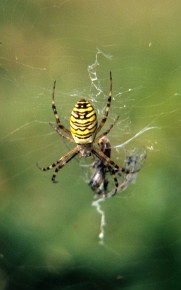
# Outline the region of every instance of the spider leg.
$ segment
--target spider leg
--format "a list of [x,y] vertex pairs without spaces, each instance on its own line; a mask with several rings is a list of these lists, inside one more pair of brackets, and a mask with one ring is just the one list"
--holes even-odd
[[43,168],[40,167],[38,163],[37,162],[37,166],[40,170],[45,171],[51,170],[51,169],[55,167],[60,163],[62,163],[63,166],[62,167],[75,156],[77,155],[79,151],[78,147],[76,147],[70,151],[55,162],[48,166]]
[[110,87],[109,94],[107,102],[107,104],[104,115],[96,131],[96,134],[101,130],[104,125],[106,121],[108,116],[111,103],[112,97],[112,75],[110,70]]
[[117,174],[121,175],[121,173],[128,175],[129,174],[133,174],[138,173],[141,169],[141,167],[136,167],[137,163],[137,157],[136,160],[134,156],[128,156],[126,160],[125,166],[122,166],[119,171],[121,171]]
[[76,143],[75,142],[72,138],[71,138],[62,134],[60,130],[56,127],[54,127],[50,122],[49,124],[53,130],[54,130],[62,137],[70,142]]
[[55,103],[55,93],[56,81],[54,81],[52,96],[52,108],[57,124],[59,129],[61,129],[66,133],[70,135],[71,135],[71,134],[70,130],[69,130],[62,125],[60,121],[60,118],[59,118]]
[[108,167],[110,170],[111,171],[113,170],[116,174],[119,170],[119,166],[112,160],[101,151],[95,147],[93,145],[92,152],[92,153],[98,157],[100,159],[104,166]]
[[94,142],[96,142],[96,141],[104,136],[108,135],[108,134],[111,130],[119,118],[119,117],[118,115],[114,121],[106,131],[99,136],[95,138]]
[[128,169],[124,167],[121,167],[119,170],[118,176],[119,174],[121,177],[121,173],[123,173],[127,175],[128,174],[132,174],[133,172],[133,174],[138,172],[141,170],[137,169],[139,170],[129,169]]
[[114,170],[112,170],[111,173],[113,176],[114,181],[115,185],[115,189],[111,196],[112,197],[116,195],[119,185],[116,175],[116,174]]
[[61,160],[62,163],[58,165],[58,166],[55,170],[52,176],[52,182],[56,183],[54,182],[56,182],[55,179],[60,169],[62,168],[70,161],[79,153],[79,150],[77,146],[76,148],[75,148],[67,154],[62,157]]

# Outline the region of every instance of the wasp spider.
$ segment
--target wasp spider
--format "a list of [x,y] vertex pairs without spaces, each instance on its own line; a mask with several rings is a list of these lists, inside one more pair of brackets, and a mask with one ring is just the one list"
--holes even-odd
[[[107,130],[98,136],[97,135],[104,125],[106,121],[108,116],[112,98],[112,76],[110,71],[110,87],[109,94],[106,107],[105,112],[100,124],[98,124],[97,116],[95,111],[93,107],[89,101],[82,99],[76,103],[72,111],[70,118],[70,130],[64,127],[59,118],[55,104],[55,92],[56,80],[54,83],[52,95],[52,107],[54,115],[56,120],[57,126],[55,127],[51,125],[54,130],[62,137],[67,140],[71,142],[76,143],[77,146],[66,154],[53,163],[47,167],[41,168],[38,166],[42,171],[47,171],[55,167],[55,170],[52,176],[52,181],[55,182],[56,176],[60,169],[64,167],[64,165],[74,158],[78,154],[82,157],[87,157],[91,155],[95,155],[108,170],[110,171],[113,176],[115,185],[115,190],[114,195],[117,191],[118,185],[116,174],[119,170],[119,166],[112,161],[109,156],[106,156],[103,151],[102,151],[93,144],[99,140],[99,139],[108,134],[114,125],[118,117],[114,121]],[[63,131],[66,135],[62,133]]]

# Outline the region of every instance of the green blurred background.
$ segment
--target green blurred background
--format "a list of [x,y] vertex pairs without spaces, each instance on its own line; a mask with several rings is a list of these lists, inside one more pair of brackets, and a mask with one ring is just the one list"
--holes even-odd
[[[180,140],[181,78],[181,50],[180,21],[181,2],[165,0],[158,1],[80,0],[73,1],[57,0],[46,1],[0,0],[0,96],[1,100],[0,181],[0,290],[59,289],[125,289],[129,290],[166,289],[180,289],[180,206],[180,175],[181,161],[180,152],[181,144]],[[63,121],[67,126],[70,113],[76,101],[83,97],[91,99],[97,111],[105,105],[109,86],[109,70],[113,73],[113,99],[108,125],[116,115],[120,115],[120,121],[110,135],[111,145],[119,145],[144,128],[156,127],[135,138],[130,146],[147,146],[148,155],[144,168],[139,174],[136,183],[131,185],[127,190],[102,204],[106,217],[105,237],[102,246],[99,242],[100,216],[92,205],[93,195],[86,182],[85,174],[76,159],[70,162],[57,176],[58,184],[51,184],[52,172],[42,173],[36,167],[37,160],[43,167],[50,164],[72,148],[72,144],[66,144],[49,126],[48,122],[54,122],[51,106],[51,96],[53,81],[57,79],[56,96],[56,103]],[[100,97],[96,97],[96,91],[91,82],[89,74],[90,67],[97,74],[99,86],[103,89]],[[125,149],[112,152],[113,159],[121,158]],[[96,56],[98,61],[95,66]]]

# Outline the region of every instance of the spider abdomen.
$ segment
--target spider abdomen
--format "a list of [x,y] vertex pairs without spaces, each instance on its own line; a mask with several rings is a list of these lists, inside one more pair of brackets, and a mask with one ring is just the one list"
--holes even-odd
[[96,113],[93,107],[90,103],[90,102],[84,99],[82,99],[76,103],[72,111],[70,119],[70,129],[72,136],[77,144],[83,144],[92,143],[94,140],[96,132],[97,126],[97,118]]

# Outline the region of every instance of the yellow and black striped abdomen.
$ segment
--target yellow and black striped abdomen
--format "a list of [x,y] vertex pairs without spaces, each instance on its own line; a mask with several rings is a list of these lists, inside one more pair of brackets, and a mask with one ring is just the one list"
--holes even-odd
[[97,127],[97,118],[96,113],[93,107],[90,103],[90,102],[84,99],[82,99],[76,103],[75,106],[72,111],[70,119],[70,130],[73,137],[77,145],[78,144],[83,144],[92,143],[94,140]]

